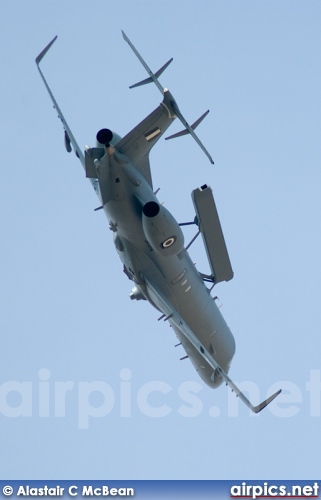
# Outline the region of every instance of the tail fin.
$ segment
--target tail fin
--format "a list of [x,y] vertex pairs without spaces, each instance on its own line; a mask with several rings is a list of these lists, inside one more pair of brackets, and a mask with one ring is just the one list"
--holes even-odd
[[[178,106],[172,94],[170,94],[171,98],[171,110],[183,124],[186,130],[183,131],[183,133],[179,132],[177,136],[175,133],[172,137],[183,135],[189,133],[194,139],[209,159],[212,164],[215,164],[211,156],[194,131],[197,126],[209,112],[204,113],[192,126],[190,126],[180,111]],[[122,32],[123,38],[129,45],[139,60],[146,70],[150,77],[135,84],[130,87],[131,88],[135,87],[149,83],[154,82],[160,92],[164,95],[164,89],[160,83],[158,78],[168,66],[172,60],[172,59],[167,62],[163,67],[154,74],[144,60],[137,50],[123,31]]]

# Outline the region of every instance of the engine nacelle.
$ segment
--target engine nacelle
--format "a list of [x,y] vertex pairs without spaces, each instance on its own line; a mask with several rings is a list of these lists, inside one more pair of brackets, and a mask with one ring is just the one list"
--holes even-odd
[[154,201],[150,201],[144,205],[143,209],[142,220],[143,229],[146,237],[149,243],[156,252],[162,255],[168,255],[168,256],[177,254],[184,249],[184,237],[180,226],[171,214],[166,208]]
[[101,147],[107,144],[107,143],[113,145],[113,146],[118,143],[121,139],[121,138],[118,134],[114,132],[109,129],[100,129],[96,136],[96,145],[97,147]]

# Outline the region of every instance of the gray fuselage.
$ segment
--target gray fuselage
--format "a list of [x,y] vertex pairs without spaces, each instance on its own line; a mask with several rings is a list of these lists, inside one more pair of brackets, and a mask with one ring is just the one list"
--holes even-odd
[[[131,280],[135,282],[137,298],[147,299],[153,306],[167,316],[163,301],[159,299],[159,294],[166,298],[224,370],[228,372],[235,350],[234,338],[210,293],[184,247],[176,253],[167,254],[167,249],[148,241],[143,225],[143,207],[150,202],[157,203],[161,210],[165,210],[161,206],[151,187],[138,170],[122,155],[110,146],[101,160],[100,190],[105,212],[109,220],[110,228],[114,233],[114,242],[120,258],[124,265],[124,271]],[[169,317],[168,320],[189,357],[202,379],[213,388],[221,384],[222,378],[217,375],[210,366]],[[178,223],[169,219],[165,213],[164,219],[169,222],[169,231],[172,239],[176,238],[175,234],[180,230]],[[157,226],[153,233],[157,234]]]

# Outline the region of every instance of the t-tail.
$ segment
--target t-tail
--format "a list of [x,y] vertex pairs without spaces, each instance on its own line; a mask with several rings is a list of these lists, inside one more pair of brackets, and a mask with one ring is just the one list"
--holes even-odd
[[[209,112],[208,110],[197,120],[190,126],[182,114],[172,94],[170,94],[170,102],[171,112],[181,121],[184,126],[183,130],[166,138],[169,139],[179,137],[183,135],[190,134],[194,139],[209,159],[212,164],[215,164],[211,156],[194,131]],[[153,82],[162,94],[163,96],[165,91],[169,92],[160,83],[158,79],[160,76],[173,60],[172,58],[163,65],[159,70],[154,73],[152,71],[129,39],[126,34],[122,31],[123,38],[129,45],[149,75],[147,79],[141,81],[129,87],[133,88]]]

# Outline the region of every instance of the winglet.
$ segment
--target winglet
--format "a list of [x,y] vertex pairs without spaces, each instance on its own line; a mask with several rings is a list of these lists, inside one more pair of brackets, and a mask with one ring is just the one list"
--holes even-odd
[[218,372],[220,376],[232,390],[246,405],[253,413],[258,413],[262,410],[269,404],[281,393],[281,389],[268,398],[264,401],[256,406],[254,406],[244,394],[229,377],[227,374],[220,366],[212,356],[203,348],[204,351],[203,356],[206,361],[213,367],[214,371]]
[[40,62],[44,56],[56,40],[57,38],[57,36],[55,36],[51,41],[42,51],[37,57],[35,60],[35,61],[38,66]]
[[262,410],[271,402],[280,394],[282,390],[278,390],[278,391],[263,402],[256,406],[252,408],[251,408],[254,413],[258,413]]

